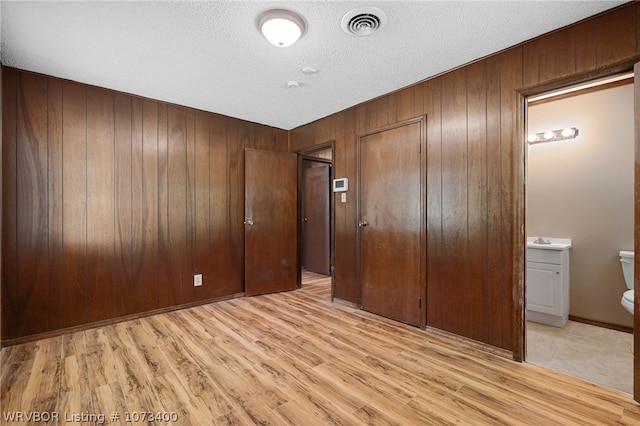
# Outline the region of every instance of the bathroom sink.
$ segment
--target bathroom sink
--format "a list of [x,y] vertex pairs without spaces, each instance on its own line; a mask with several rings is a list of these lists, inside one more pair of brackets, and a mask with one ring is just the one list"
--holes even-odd
[[566,249],[571,248],[572,244],[571,239],[556,238],[540,237],[527,237],[527,248],[543,249],[552,250],[562,250]]

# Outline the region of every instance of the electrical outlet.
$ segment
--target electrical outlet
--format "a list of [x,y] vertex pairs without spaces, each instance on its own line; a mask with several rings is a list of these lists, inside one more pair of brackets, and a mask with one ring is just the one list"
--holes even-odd
[[194,276],[194,286],[202,286],[202,274],[197,274],[195,275]]

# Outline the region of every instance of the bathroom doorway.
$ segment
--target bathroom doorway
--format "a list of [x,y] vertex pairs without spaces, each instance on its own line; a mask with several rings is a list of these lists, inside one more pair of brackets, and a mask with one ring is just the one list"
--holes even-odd
[[[634,251],[634,134],[633,99],[634,95],[633,74],[626,73],[615,77],[572,88],[568,93],[557,92],[528,97],[525,117],[527,133],[531,135],[526,150],[526,230],[529,241],[570,240],[571,247],[568,251],[569,294],[568,321],[552,325],[530,321],[526,325],[526,360],[633,394],[633,317],[619,303],[626,288],[619,257],[620,250]],[[562,135],[544,132],[573,128],[576,138],[563,139]],[[539,321],[538,314],[530,304],[531,312],[526,315]],[[525,289],[532,300],[530,284],[525,277]],[[562,296],[561,292],[556,295],[548,294],[548,300]],[[530,252],[530,260],[536,257]]]

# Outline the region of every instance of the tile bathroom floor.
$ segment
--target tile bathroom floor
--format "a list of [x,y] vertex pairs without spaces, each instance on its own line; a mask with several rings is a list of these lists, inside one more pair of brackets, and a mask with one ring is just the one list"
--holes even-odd
[[559,328],[529,321],[527,325],[527,361],[542,366],[586,379],[631,394],[633,390],[633,357],[632,348],[633,338],[632,334],[599,327],[573,321],[568,321],[564,328]]

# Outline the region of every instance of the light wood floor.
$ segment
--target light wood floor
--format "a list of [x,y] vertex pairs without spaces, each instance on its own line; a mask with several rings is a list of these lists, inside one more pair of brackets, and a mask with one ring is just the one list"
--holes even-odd
[[443,337],[330,301],[328,282],[317,277],[298,291],[232,300],[116,324],[2,349],[1,423],[5,425],[8,412],[58,412],[62,420],[104,414],[106,423],[111,423],[111,414],[117,412],[121,416],[115,423],[125,424],[126,412],[167,412],[181,424],[271,424],[275,425],[366,424],[383,425],[454,424],[583,425],[640,424],[640,407],[626,394],[530,364],[519,364]]

